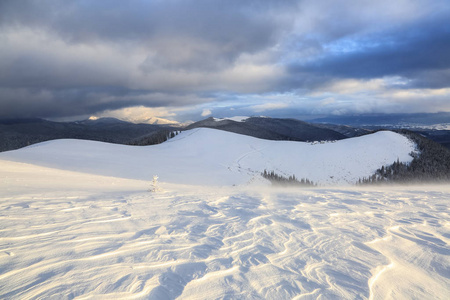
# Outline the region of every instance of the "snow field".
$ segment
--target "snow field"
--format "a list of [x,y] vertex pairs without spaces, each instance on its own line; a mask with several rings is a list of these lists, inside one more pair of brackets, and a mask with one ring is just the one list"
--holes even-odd
[[450,291],[449,260],[450,220],[448,203],[450,188],[443,186],[392,187],[388,189],[365,188],[276,189],[261,187],[207,187],[162,183],[163,193],[146,192],[151,182],[84,174],[0,160],[0,297],[4,299],[200,299],[232,298],[253,299],[377,299],[384,298],[407,299],[447,299]]

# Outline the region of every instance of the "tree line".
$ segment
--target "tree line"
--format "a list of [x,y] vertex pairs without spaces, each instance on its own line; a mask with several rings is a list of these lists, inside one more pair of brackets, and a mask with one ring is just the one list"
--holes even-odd
[[179,131],[161,130],[160,131],[152,133],[152,134],[138,138],[127,143],[127,145],[141,146],[154,145],[162,143],[175,136],[178,135]]
[[273,171],[268,172],[265,168],[264,172],[261,173],[262,177],[267,179],[274,185],[281,185],[286,186],[290,185],[294,186],[309,187],[317,186],[314,182],[307,179],[303,178],[299,180],[293,175],[287,177],[277,174]]

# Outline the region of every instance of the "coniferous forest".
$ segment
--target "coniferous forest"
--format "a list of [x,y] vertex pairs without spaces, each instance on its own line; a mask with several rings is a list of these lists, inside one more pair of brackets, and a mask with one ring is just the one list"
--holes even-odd
[[407,137],[415,143],[418,151],[409,154],[414,158],[409,164],[403,163],[397,160],[390,165],[379,168],[371,177],[359,179],[358,184],[389,183],[406,183],[429,182],[443,182],[450,181],[450,150],[435,142],[424,137],[419,134],[406,130],[398,130],[397,132]]
[[267,179],[274,185],[292,186],[311,187],[316,186],[313,181],[311,181],[308,179],[303,178],[299,180],[293,175],[287,177],[277,174],[273,171],[267,172],[269,171],[265,170],[263,171],[265,172],[261,173],[262,177]]

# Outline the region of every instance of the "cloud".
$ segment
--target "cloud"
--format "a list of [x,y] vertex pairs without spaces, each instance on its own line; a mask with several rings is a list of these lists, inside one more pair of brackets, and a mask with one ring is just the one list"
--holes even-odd
[[285,103],[265,103],[263,104],[256,105],[249,107],[249,108],[255,112],[259,113],[262,112],[270,110],[277,110],[285,108],[287,108],[289,105]]
[[351,78],[364,79],[379,78],[387,76],[398,76],[411,80],[411,86],[422,85],[420,86],[442,87],[450,86],[450,81],[435,79],[434,81],[430,80],[430,74],[438,73],[447,75],[450,68],[450,41],[448,37],[450,33],[450,26],[441,26],[446,22],[435,20],[417,24],[415,26],[393,31],[385,31],[351,40],[353,44],[346,47],[345,44],[351,44],[350,41],[339,41],[335,42],[334,48],[342,47],[338,50],[331,48],[326,55],[322,54],[315,59],[305,63],[295,62],[289,67],[291,74],[306,74],[323,78]]
[[[72,107],[73,114],[86,113],[97,113],[108,108],[114,109],[129,106],[144,105],[149,107],[194,105],[202,101],[209,101],[202,95],[214,91],[256,91],[258,87],[271,86],[265,83],[276,75],[270,64],[270,57],[260,66],[261,55],[275,43],[286,22],[283,18],[273,18],[274,13],[280,13],[287,8],[274,2],[246,4],[237,1],[150,1],[138,1],[131,3],[120,1],[99,2],[67,1],[63,5],[57,1],[46,0],[39,3],[32,1],[1,1],[0,7],[0,86],[12,95],[16,92],[18,99],[26,90],[29,97],[25,102],[48,103],[48,107],[40,109],[25,105],[13,97],[4,101],[12,102],[2,105],[6,109],[1,115],[19,115],[21,105],[23,115],[34,115],[42,117],[63,116],[71,113],[61,107]],[[150,94],[165,95],[165,97],[147,97],[146,101],[137,96]],[[252,62],[253,56],[259,59],[258,63]],[[49,96],[42,101],[43,93]],[[190,97],[181,97],[187,93]],[[59,100],[62,105],[55,105]]]
[[202,117],[204,117],[208,116],[212,114],[212,111],[209,109],[203,109],[202,113],[201,114]]
[[[448,97],[447,89],[450,84],[450,49],[448,17],[450,6],[446,0],[351,1],[347,0],[261,1],[218,0],[124,1],[85,1],[25,0],[21,1],[3,0],[0,4],[0,117],[67,117],[79,115],[99,115],[106,111],[125,111],[128,107],[180,109],[174,118],[200,116],[203,108],[208,107],[216,113],[229,112],[229,107],[248,114],[259,111],[275,115],[301,113],[355,112],[373,110],[404,109],[397,96],[401,91],[412,94],[410,110],[429,109],[427,101],[445,109],[446,105],[437,99]],[[433,95],[435,90],[445,91],[445,95]],[[137,115],[143,110],[130,109]],[[335,99],[332,104],[323,99]],[[415,101],[419,97],[424,104]]]
[[105,44],[111,47],[118,47],[130,51],[138,47],[147,57],[142,66],[144,70],[154,67],[190,70],[212,70],[230,64],[243,53],[255,53],[272,46],[288,21],[283,18],[273,17],[277,13],[282,13],[289,8],[286,4],[277,4],[273,0],[266,3],[247,3],[240,1],[211,1],[207,0],[159,1],[135,1],[131,3],[114,1],[89,3],[82,1],[68,1],[63,5],[55,1],[43,1],[39,4],[33,1],[24,1],[20,4],[15,1],[3,1],[0,7],[0,21],[4,27],[35,28],[47,31],[70,45],[94,45]]

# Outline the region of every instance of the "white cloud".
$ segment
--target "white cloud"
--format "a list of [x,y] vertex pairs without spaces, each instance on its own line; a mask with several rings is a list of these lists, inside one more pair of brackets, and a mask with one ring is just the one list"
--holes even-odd
[[387,83],[387,79],[383,78],[378,79],[364,80],[349,79],[345,79],[335,81],[321,88],[329,92],[340,94],[351,94],[370,91],[375,91],[380,90],[385,87]]
[[322,100],[318,103],[320,103],[320,106],[326,106],[332,104],[334,104],[336,102],[335,98],[331,97],[327,97],[329,98],[326,98]]
[[259,113],[260,112],[261,112],[269,110],[274,110],[287,108],[289,105],[286,103],[266,103],[262,104],[256,105],[249,107],[254,111]]
[[208,116],[212,114],[212,111],[209,109],[203,109],[202,113],[201,114],[202,117],[204,117]]

